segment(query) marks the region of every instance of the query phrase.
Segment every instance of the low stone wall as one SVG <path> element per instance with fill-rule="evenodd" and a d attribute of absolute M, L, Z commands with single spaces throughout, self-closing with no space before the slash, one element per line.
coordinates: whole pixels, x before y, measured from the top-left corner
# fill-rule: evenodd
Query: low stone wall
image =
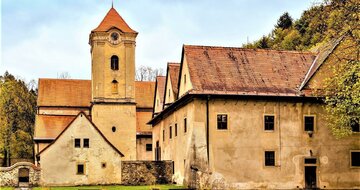
<path fill-rule="evenodd" d="M 172 182 L 173 170 L 173 161 L 122 161 L 122 185 L 141 185 L 162 184 L 169 184 Z"/>
<path fill-rule="evenodd" d="M 35 165 L 29 162 L 19 162 L 9 167 L 0 167 L 0 186 L 11 186 L 15 187 L 19 185 L 19 170 L 23 168 L 25 168 L 29 170 L 29 186 L 38 186 L 40 182 L 40 177 L 41 173 L 40 168 L 36 167 Z"/>

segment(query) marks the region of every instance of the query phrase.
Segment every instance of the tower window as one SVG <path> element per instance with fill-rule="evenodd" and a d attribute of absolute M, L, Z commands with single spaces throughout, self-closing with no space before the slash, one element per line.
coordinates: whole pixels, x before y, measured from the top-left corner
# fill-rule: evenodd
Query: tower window
<path fill-rule="evenodd" d="M 114 125 L 112 128 L 112 132 L 116 132 L 116 127 Z"/>
<path fill-rule="evenodd" d="M 118 92 L 118 82 L 115 80 L 113 80 L 112 83 L 112 92 L 113 94 L 117 94 Z"/>
<path fill-rule="evenodd" d="M 111 69 L 114 70 L 119 70 L 119 63 L 118 65 L 119 60 L 117 56 L 115 55 L 114 54 L 111 58 Z"/>

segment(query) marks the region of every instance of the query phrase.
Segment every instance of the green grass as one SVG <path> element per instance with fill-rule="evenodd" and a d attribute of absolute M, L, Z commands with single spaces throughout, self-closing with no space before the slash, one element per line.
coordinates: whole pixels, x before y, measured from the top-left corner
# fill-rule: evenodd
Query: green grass
<path fill-rule="evenodd" d="M 31 189 L 36 190 L 145 190 L 158 189 L 162 190 L 175 189 L 180 189 L 184 188 L 183 186 L 169 185 L 159 185 L 139 186 L 125 186 L 119 185 L 117 186 L 86 186 L 66 187 L 35 187 Z M 13 190 L 11 189 L 4 189 L 7 190 Z"/>
<path fill-rule="evenodd" d="M 15 188 L 11 187 L 1 187 L 0 185 L 0 190 L 13 190 Z"/>

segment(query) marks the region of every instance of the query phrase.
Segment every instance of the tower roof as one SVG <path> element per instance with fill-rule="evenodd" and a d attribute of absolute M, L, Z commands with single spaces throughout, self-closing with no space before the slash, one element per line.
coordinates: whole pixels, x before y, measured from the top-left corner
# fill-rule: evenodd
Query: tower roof
<path fill-rule="evenodd" d="M 128 33 L 137 33 L 136 31 L 132 30 L 124 20 L 114 8 L 112 7 L 108 12 L 102 21 L 97 28 L 91 31 L 94 32 L 104 32 L 114 27 L 117 28 L 123 32 Z"/>

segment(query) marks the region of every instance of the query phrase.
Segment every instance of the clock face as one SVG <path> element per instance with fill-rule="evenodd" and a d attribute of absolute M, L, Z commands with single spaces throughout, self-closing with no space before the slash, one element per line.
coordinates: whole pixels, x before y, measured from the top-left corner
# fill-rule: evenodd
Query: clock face
<path fill-rule="evenodd" d="M 118 40 L 119 36 L 119 34 L 115 32 L 111 33 L 111 39 L 114 41 Z"/>

